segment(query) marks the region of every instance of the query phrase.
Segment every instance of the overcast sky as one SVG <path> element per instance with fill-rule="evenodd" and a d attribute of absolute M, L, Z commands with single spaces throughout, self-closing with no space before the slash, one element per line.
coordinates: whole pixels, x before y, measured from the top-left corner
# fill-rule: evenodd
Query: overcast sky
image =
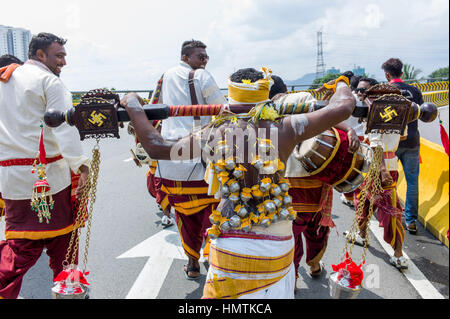
<path fill-rule="evenodd" d="M 317 44 L 317 31 L 323 30 L 324 58 L 327 69 L 333 67 L 345 71 L 359 65 L 366 68 L 366 72 L 380 80 L 384 80 L 380 65 L 389 58 L 397 57 L 423 71 L 420 75 L 427 76 L 434 70 L 449 65 L 449 0 L 376 0 L 372 1 L 336 0 L 332 1 L 314 0 L 167 0 L 163 1 L 41 0 L 20 2 L 2 1 L 0 24 L 29 29 L 34 34 L 41 32 L 51 32 L 68 39 L 66 46 L 68 63 L 60 75 L 70 90 L 87 90 L 100 87 L 112 87 L 123 90 L 153 89 L 162 73 L 180 61 L 181 44 L 185 40 L 193 38 L 206 42 L 210 60 L 207 69 L 212 73 L 220 87 L 226 87 L 226 78 L 238 68 L 267 66 L 286 80 L 293 80 L 316 70 Z"/>

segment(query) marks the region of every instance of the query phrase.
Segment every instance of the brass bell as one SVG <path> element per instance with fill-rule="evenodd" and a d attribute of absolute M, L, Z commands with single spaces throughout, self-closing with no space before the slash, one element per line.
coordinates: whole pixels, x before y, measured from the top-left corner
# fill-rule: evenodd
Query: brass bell
<path fill-rule="evenodd" d="M 252 199 L 251 189 L 249 188 L 244 188 L 241 193 L 240 195 L 241 199 L 243 202 L 247 202 L 251 199 Z"/>
<path fill-rule="evenodd" d="M 227 160 L 226 161 L 225 166 L 228 171 L 231 171 L 235 169 L 236 165 L 235 161 L 233 159 L 229 159 Z"/>
<path fill-rule="evenodd" d="M 223 222 L 220 226 L 220 230 L 224 232 L 226 232 L 230 230 L 231 226 L 229 222 L 227 221 Z"/>
<path fill-rule="evenodd" d="M 273 222 L 271 223 L 276 223 L 278 220 L 278 216 L 275 214 L 274 214 L 271 221 Z"/>
<path fill-rule="evenodd" d="M 221 187 L 221 193 L 222 197 L 227 198 L 231 194 L 230 190 L 228 186 L 225 185 Z"/>
<path fill-rule="evenodd" d="M 285 183 L 281 183 L 280 185 L 279 183 L 280 188 L 284 193 L 288 192 L 290 188 L 289 184 Z"/>
<path fill-rule="evenodd" d="M 257 170 L 261 170 L 264 166 L 264 161 L 263 161 L 260 159 L 256 160 L 253 164 L 253 165 Z"/>
<path fill-rule="evenodd" d="M 241 225 L 241 220 L 239 216 L 237 215 L 235 215 L 230 218 L 229 223 L 231 227 L 231 228 L 236 229 L 238 229 Z"/>
<path fill-rule="evenodd" d="M 238 193 L 233 193 L 227 198 L 230 200 L 234 203 L 235 203 L 239 202 L 240 198 L 240 194 Z"/>
<path fill-rule="evenodd" d="M 261 222 L 261 226 L 265 227 L 263 228 L 268 228 L 271 224 L 271 223 L 270 219 L 266 217 L 267 218 L 264 218 Z"/>
<path fill-rule="evenodd" d="M 281 209 L 279 213 L 279 216 L 280 220 L 284 220 L 288 219 L 288 217 L 290 214 L 289 210 L 288 210 L 284 208 L 285 209 Z"/>
<path fill-rule="evenodd" d="M 239 213 L 237 213 L 240 218 L 244 218 L 248 217 L 249 213 L 246 207 L 242 207 L 238 212 Z"/>
<path fill-rule="evenodd" d="M 277 208 L 283 207 L 282 206 L 282 199 L 281 199 L 278 197 L 277 197 L 273 199 L 273 201 Z"/>
<path fill-rule="evenodd" d="M 268 192 L 270 190 L 271 186 L 269 183 L 261 183 L 260 186 L 260 190 L 264 193 Z"/>
<path fill-rule="evenodd" d="M 283 179 L 279 181 L 279 185 L 281 189 L 284 193 L 288 192 L 290 188 L 290 185 L 287 179 Z"/>
<path fill-rule="evenodd" d="M 240 186 L 239 182 L 235 181 L 236 180 L 231 180 L 229 184 L 229 189 L 231 193 L 236 193 L 240 191 Z"/>
<path fill-rule="evenodd" d="M 215 168 L 216 173 L 219 174 L 221 172 L 225 171 L 225 169 L 223 167 L 216 165 Z"/>
<path fill-rule="evenodd" d="M 276 212 L 277 208 L 274 202 L 269 200 L 265 202 L 265 208 L 266 212 L 269 212 L 267 213 L 272 214 Z"/>
<path fill-rule="evenodd" d="M 244 172 L 241 170 L 235 169 L 233 172 L 233 176 L 237 179 L 241 179 L 244 175 Z"/>
<path fill-rule="evenodd" d="M 279 185 L 273 184 L 271 190 L 271 194 L 276 197 L 282 195 L 283 192 Z"/>
<path fill-rule="evenodd" d="M 286 196 L 284 196 L 283 199 L 283 204 L 286 206 L 288 206 L 292 205 L 292 197 L 288 195 Z"/>
<path fill-rule="evenodd" d="M 241 230 L 245 232 L 250 232 L 252 228 L 252 223 L 250 219 L 251 218 L 246 218 L 241 221 Z"/>

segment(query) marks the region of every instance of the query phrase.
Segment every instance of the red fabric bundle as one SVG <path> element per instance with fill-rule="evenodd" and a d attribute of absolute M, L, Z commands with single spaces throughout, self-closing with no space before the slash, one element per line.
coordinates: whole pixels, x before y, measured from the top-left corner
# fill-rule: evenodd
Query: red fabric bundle
<path fill-rule="evenodd" d="M 348 280 L 349 284 L 348 287 L 353 289 L 362 284 L 364 276 L 362 269 L 361 270 L 363 263 L 358 266 L 349 256 L 348 251 L 346 254 L 346 259 L 341 263 L 337 265 L 332 265 L 333 272 L 338 272 L 338 281 L 344 278 Z M 349 273 L 345 274 L 345 272 L 346 271 Z"/>
<path fill-rule="evenodd" d="M 86 285 L 90 285 L 89 284 L 86 279 L 85 276 L 89 275 L 89 272 L 82 272 L 78 270 L 74 269 L 66 269 L 61 272 L 54 280 L 54 282 L 64 282 L 68 280 Z"/>

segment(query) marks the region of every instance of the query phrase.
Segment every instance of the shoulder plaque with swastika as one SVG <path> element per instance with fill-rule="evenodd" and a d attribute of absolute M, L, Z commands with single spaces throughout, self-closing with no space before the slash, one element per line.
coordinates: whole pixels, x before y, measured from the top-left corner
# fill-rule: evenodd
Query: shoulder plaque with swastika
<path fill-rule="evenodd" d="M 400 95 L 394 94 L 388 94 L 380 97 L 372 102 L 368 119 L 366 133 L 381 131 L 397 132 L 403 136 L 410 115 L 411 107 L 411 103 L 412 102 Z"/>

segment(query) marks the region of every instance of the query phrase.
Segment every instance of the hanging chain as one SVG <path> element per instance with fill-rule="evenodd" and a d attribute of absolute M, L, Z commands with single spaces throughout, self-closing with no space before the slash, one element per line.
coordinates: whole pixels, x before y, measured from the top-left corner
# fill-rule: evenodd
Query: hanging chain
<path fill-rule="evenodd" d="M 96 200 L 97 183 L 100 164 L 100 159 L 99 140 L 98 138 L 92 152 L 91 170 L 90 169 L 87 181 L 80 198 L 80 202 L 70 241 L 68 247 L 63 266 L 74 265 L 79 247 L 79 239 L 81 235 L 81 230 L 87 218 L 88 221 L 86 239 L 86 245 L 84 255 L 84 268 L 86 268 L 90 236 L 93 206 Z M 69 258 L 71 259 L 69 264 Z M 89 203 L 89 209 L 88 206 L 88 201 Z"/>
<path fill-rule="evenodd" d="M 351 227 L 349 233 L 351 239 L 349 248 L 349 242 L 347 239 L 343 254 L 348 252 L 351 257 L 352 252 L 356 239 L 356 235 L 359 229 L 358 225 L 359 221 L 363 217 L 366 200 L 369 200 L 369 209 L 367 217 L 367 221 L 364 226 L 365 237 L 364 240 L 364 245 L 362 257 L 362 262 L 365 263 L 365 261 L 369 244 L 369 227 L 374 211 L 374 202 L 376 197 L 383 192 L 380 175 L 381 167 L 383 159 L 383 149 L 379 146 L 374 149 L 372 163 L 368 172 L 365 178 L 365 183 L 360 193 L 360 201 L 356 211 L 355 218 Z"/>
<path fill-rule="evenodd" d="M 91 164 L 91 171 L 93 172 L 89 198 L 90 202 L 88 218 L 88 222 L 86 235 L 86 239 L 84 255 L 84 261 L 83 259 L 84 266 L 83 271 L 87 270 L 86 269 L 88 256 L 89 245 L 90 241 L 91 228 L 93 212 L 93 206 L 96 201 L 97 184 L 100 166 L 101 159 L 100 155 L 99 140 L 98 138 L 93 150 L 93 158 Z"/>

